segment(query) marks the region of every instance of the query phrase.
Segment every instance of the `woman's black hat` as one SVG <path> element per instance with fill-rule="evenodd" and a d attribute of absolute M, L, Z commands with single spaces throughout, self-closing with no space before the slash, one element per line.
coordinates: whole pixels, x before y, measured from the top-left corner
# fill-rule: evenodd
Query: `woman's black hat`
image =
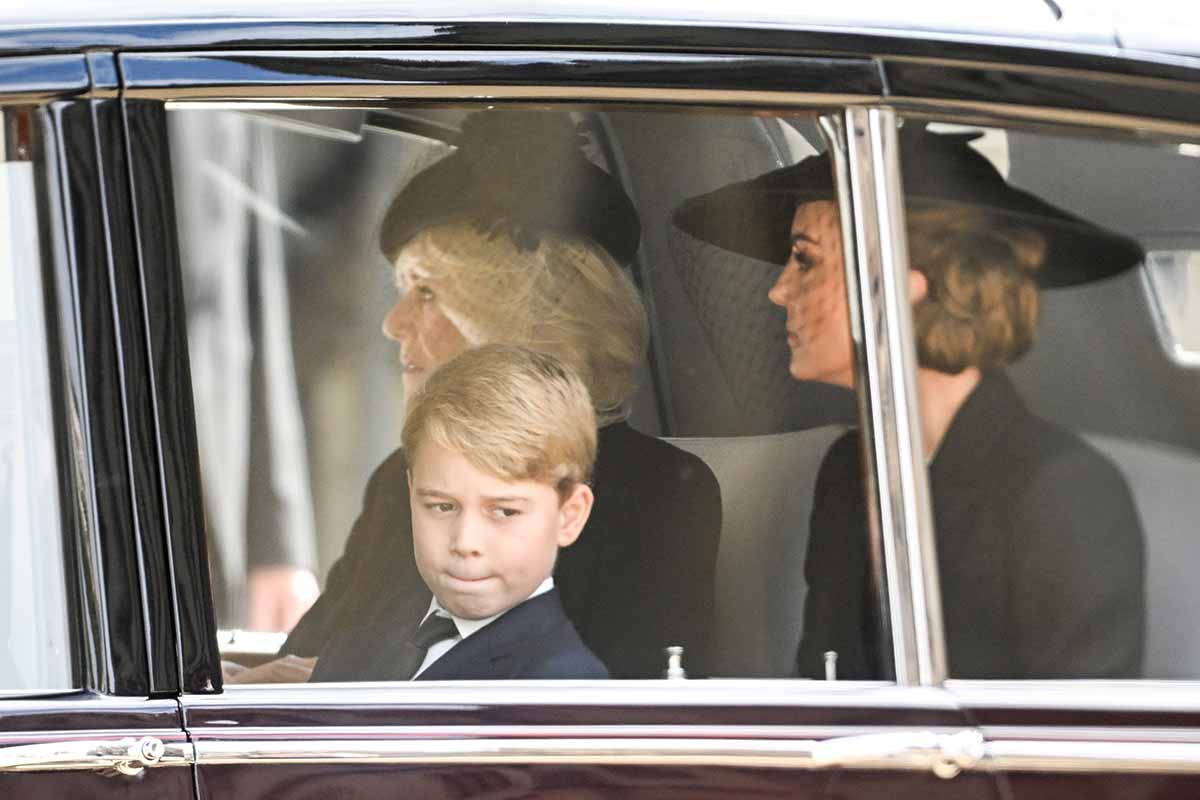
<path fill-rule="evenodd" d="M 433 225 L 464 221 L 494 235 L 506 234 L 522 249 L 536 249 L 544 232 L 590 238 L 606 249 L 620 263 L 630 262 L 638 249 L 641 227 L 635 207 L 617 180 L 587 159 L 580 148 L 583 140 L 571 118 L 563 112 L 489 109 L 468 116 L 455 142 L 456 151 L 415 175 L 392 201 L 381 224 L 380 243 L 383 254 L 393 261 L 412 236 Z"/>
<path fill-rule="evenodd" d="M 981 134 L 938 134 L 912 122 L 901 129 L 899 138 L 906 204 L 911 208 L 954 206 L 971 207 L 1032 228 L 1046 237 L 1047 251 L 1036 281 L 1045 288 L 1068 286 L 1106 278 L 1140 263 L 1145 253 L 1134 239 L 1098 226 L 1008 184 L 989 160 L 967 143 Z M 795 210 L 803 202 L 835 199 L 833 177 L 828 154 L 820 154 L 783 168 L 687 200 L 674 212 L 674 224 L 691 236 L 730 251 L 775 264 L 783 264 L 789 255 L 791 226 Z"/>

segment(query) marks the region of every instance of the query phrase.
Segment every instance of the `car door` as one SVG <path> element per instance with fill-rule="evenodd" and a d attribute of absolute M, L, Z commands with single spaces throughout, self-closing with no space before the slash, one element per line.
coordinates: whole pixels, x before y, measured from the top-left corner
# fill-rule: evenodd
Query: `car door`
<path fill-rule="evenodd" d="M 1200 721 L 1195 702 L 1200 646 L 1193 623 L 1198 605 L 1191 566 L 1196 559 L 1197 406 L 1200 384 L 1196 369 L 1196 229 L 1200 216 L 1194 188 L 1199 177 L 1193 105 L 1195 72 L 1179 72 L 1172 81 L 1126 82 L 1127 65 L 1115 75 L 1074 76 L 1114 87 L 1112 92 L 1067 91 L 1035 112 L 1002 119 L 1001 108 L 1016 98 L 998 90 L 992 116 L 965 118 L 948 108 L 901 113 L 907 123 L 970 136 L 972 146 L 1020 189 L 1137 242 L 1145 256 L 1116 274 L 1088 277 L 1086 259 L 1079 279 L 1039 289 L 1040 317 L 1030 350 L 1006 367 L 1019 403 L 1082 441 L 1114 481 L 1105 497 L 1092 495 L 1066 471 L 1000 539 L 1007 543 L 991 568 L 1025 559 L 1037 578 L 1025 583 L 1020 595 L 1038 598 L 1034 616 L 1014 627 L 1013 604 L 991 619 L 947 615 L 948 687 L 988 741 L 981 765 L 1002 774 L 1012 798 L 1163 798 L 1195 795 Z M 1020 656 L 965 674 L 955 659 L 955 646 L 969 638 L 968 626 L 987 632 Z M 941 561 L 943 600 L 964 604 L 964 591 L 952 588 L 962 562 Z M 1074 527 L 1086 533 L 1079 548 L 1045 527 L 1041 517 L 1056 519 L 1058 532 Z M 1105 117 L 1072 117 L 1082 107 L 1105 111 Z M 930 470 L 935 512 L 938 503 L 937 462 Z M 999 480 L 1007 465 L 997 463 L 989 480 Z M 1023 500 L 1014 492 L 1004 502 L 1017 508 Z M 1061 88 L 1082 86 L 1063 74 Z M 911 161 L 900 164 L 906 175 L 919 166 Z M 1131 507 L 1135 516 L 1113 513 Z M 1044 453 L 1055 447 L 1047 435 Z M 970 591 L 987 591 L 976 581 Z"/>
<path fill-rule="evenodd" d="M 840 187 L 867 211 L 858 225 L 874 231 L 885 206 L 870 181 L 850 185 L 849 162 L 869 158 L 864 137 L 875 135 L 843 114 L 844 91 L 869 100 L 877 92 L 876 73 L 869 61 L 587 51 L 489 51 L 465 47 L 400 52 L 355 39 L 353 50 L 126 52 L 120 58 L 138 215 L 139 247 L 147 262 L 162 266 L 148 274 L 152 360 L 165 411 L 164 450 L 178 455 L 164 467 L 177 500 L 173 541 L 181 619 L 193 614 L 195 626 L 184 625 L 182 657 L 185 725 L 194 748 L 201 797 L 324 796 L 335 791 L 361 797 L 416 793 L 451 797 L 509 793 L 702 796 L 997 796 L 989 774 L 962 772 L 978 758 L 979 735 L 950 696 L 923 675 L 937 657 L 919 633 L 926 610 L 908 599 L 915 565 L 900 565 L 906 532 L 886 490 L 863 500 L 880 509 L 896 594 L 888 606 L 896 679 L 860 682 L 755 679 L 753 675 L 791 675 L 794 643 L 759 636 L 777 652 L 753 671 L 723 671 L 731 679 L 223 686 L 208 577 L 202 566 L 207 552 L 239 552 L 240 545 L 217 542 L 213 470 L 254 472 L 218 449 L 201 487 L 204 452 L 228 428 L 205 429 L 199 415 L 215 385 L 219 398 L 254 384 L 255 362 L 217 361 L 202 374 L 194 311 L 215 296 L 197 293 L 197 260 L 230 243 L 215 231 L 239 230 L 234 266 L 250 258 L 257 266 L 253 279 L 235 270 L 227 285 L 235 295 L 293 316 L 281 329 L 261 320 L 236 322 L 266 352 L 272 335 L 284 342 L 302 375 L 304 349 L 328 340 L 322 316 L 341 320 L 391 301 L 351 293 L 349 316 L 313 315 L 296 322 L 312 298 L 293 285 L 266 303 L 269 274 L 315 283 L 318 296 L 361 285 L 359 251 L 377 259 L 372 242 L 335 237 L 333 247 L 288 244 L 330 229 L 373 238 L 378 212 L 364 187 L 373 179 L 385 198 L 398 181 L 429 162 L 398 155 L 390 168 L 353 161 L 329 172 L 309 171 L 319 160 L 316 141 L 356 145 L 381 132 L 438 144 L 465 112 L 502 100 L 537 111 L 548 101 L 600 116 L 593 158 L 618 174 L 639 148 L 648 163 L 670 121 L 689 118 L 687 103 L 754 104 L 778 100 L 805 112 L 814 132 L 828 112 L 827 133 L 839 144 Z M 703 410 L 705 394 L 670 392 L 669 380 L 685 380 L 706 366 L 696 348 L 714 330 L 693 316 L 688 324 L 671 322 L 672 303 L 696 303 L 677 283 L 674 296 L 656 294 L 650 309 L 652 372 L 631 419 L 681 446 L 709 450 L 708 421 L 687 428 L 670 411 L 685 399 Z M 867 408 L 889 405 L 896 390 L 885 344 L 874 337 L 857 345 L 872 350 Z M 361 374 L 361 383 L 349 395 L 351 413 L 390 416 L 383 369 Z M 683 196 L 674 185 L 656 200 L 659 216 L 646 218 L 646 245 L 656 260 L 670 256 L 667 213 Z M 209 208 L 235 208 L 233 226 L 183 233 L 197 211 L 185 186 L 208 186 Z M 885 423 L 876 440 L 878 475 L 887 486 L 909 428 Z M 848 268 L 871 286 L 882 267 L 877 235 L 866 233 Z M 336 223 L 303 216 L 312 207 L 283 200 L 300 183 L 300 196 L 314 204 L 353 209 Z M 305 136 L 286 168 L 263 169 L 284 132 Z M 885 301 L 869 293 L 874 305 L 865 313 L 854 299 L 857 329 L 879 330 Z M 768 312 L 769 270 L 737 289 Z M 653 281 L 673 282 L 663 262 L 642 264 L 644 293 L 659 292 Z M 740 137 L 703 141 L 715 171 Z M 790 438 L 722 441 L 719 446 L 771 446 L 791 453 Z M 638 99 L 662 114 L 636 120 L 620 103 Z M 772 119 L 774 159 L 795 128 Z M 364 353 L 361 338 L 331 361 L 349 366 Z M 292 414 L 317 400 L 274 403 L 270 414 Z M 740 491 L 737 474 L 721 472 L 722 494 L 731 498 Z M 793 496 L 773 461 L 763 475 Z M 807 440 L 814 467 L 829 437 Z M 255 428 L 253 408 L 239 407 L 237 425 Z M 388 434 L 377 430 L 369 444 L 386 456 Z M 348 529 L 366 473 L 350 491 Z M 219 572 L 225 583 L 244 566 L 226 561 Z M 750 549 L 762 570 L 776 561 L 763 550 Z M 741 559 L 736 553 L 725 562 L 736 582 Z M 374 338 L 380 316 L 367 318 L 363 333 Z M 679 148 L 671 157 L 695 163 L 694 150 Z M 650 124 L 650 135 L 637 140 L 631 130 Z M 729 664 L 740 663 L 732 648 L 720 650 Z M 637 172 L 644 197 L 654 184 Z M 770 334 L 779 342 L 778 317 L 771 317 Z M 803 512 L 782 518 L 805 526 Z M 744 111 L 745 130 L 759 130 Z M 197 151 L 179 143 L 195 137 Z"/>
<path fill-rule="evenodd" d="M 0 670 L 0 787 L 5 796 L 194 797 L 191 757 L 178 704 L 178 658 L 164 512 L 159 497 L 157 450 L 138 287 L 139 264 L 133 249 L 127 166 L 111 56 L 67 54 L 0 59 L 0 93 L 4 94 L 0 279 L 0 317 L 5 383 L 0 448 L 0 537 L 5 580 L 0 610 L 6 652 Z"/>

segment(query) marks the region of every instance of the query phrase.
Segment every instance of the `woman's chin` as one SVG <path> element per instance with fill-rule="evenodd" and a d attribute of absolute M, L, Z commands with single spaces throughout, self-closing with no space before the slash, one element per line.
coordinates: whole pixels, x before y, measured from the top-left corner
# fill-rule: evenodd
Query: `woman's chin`
<path fill-rule="evenodd" d="M 853 389 L 853 371 L 846 369 L 821 369 L 810 363 L 793 358 L 789 366 L 790 375 L 797 381 L 802 381 L 823 383 Z"/>

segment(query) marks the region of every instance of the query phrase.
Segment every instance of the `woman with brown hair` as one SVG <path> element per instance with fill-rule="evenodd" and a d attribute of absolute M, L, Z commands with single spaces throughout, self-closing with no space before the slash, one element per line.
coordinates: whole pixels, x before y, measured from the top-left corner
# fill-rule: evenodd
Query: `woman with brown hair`
<path fill-rule="evenodd" d="M 1131 495 L 1116 467 L 1076 435 L 1030 413 L 1002 370 L 1032 347 L 1038 316 L 1038 288 L 1102 279 L 1139 262 L 1142 250 L 1135 242 L 1075 217 L 1007 184 L 991 164 L 960 135 L 939 135 L 912 124 L 901 132 L 908 209 L 909 281 L 918 356 L 917 386 L 923 445 L 929 471 L 950 673 L 955 677 L 1019 678 L 1120 677 L 1138 674 L 1143 644 L 1144 589 L 1142 533 Z M 839 217 L 826 155 L 685 202 L 675 217 L 680 228 L 715 245 L 785 266 L 768 297 L 786 310 L 791 376 L 853 388 L 855 377 Z M 839 679 L 887 678 L 891 658 L 881 652 L 879 605 L 872 593 L 860 435 L 854 430 L 830 447 L 818 474 L 805 568 L 808 590 L 797 668 L 802 676 L 823 677 L 826 651 L 836 651 Z"/>

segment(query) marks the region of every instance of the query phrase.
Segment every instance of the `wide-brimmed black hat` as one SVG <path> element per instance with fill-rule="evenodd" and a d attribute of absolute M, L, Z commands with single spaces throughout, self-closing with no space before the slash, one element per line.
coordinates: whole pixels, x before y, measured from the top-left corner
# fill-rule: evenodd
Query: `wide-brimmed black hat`
<path fill-rule="evenodd" d="M 588 160 L 581 150 L 582 138 L 570 117 L 563 112 L 487 109 L 468 116 L 454 144 L 456 151 L 415 175 L 392 201 L 381 224 L 380 247 L 391 261 L 414 235 L 429 226 L 451 222 L 468 222 L 492 234 L 508 234 L 521 249 L 535 249 L 546 232 L 590 238 L 606 249 L 619 262 L 628 263 L 639 248 L 640 226 L 635 206 L 614 177 Z"/>
<path fill-rule="evenodd" d="M 1068 286 L 1110 277 L 1141 262 L 1144 252 L 1134 239 L 1093 224 L 1007 183 L 990 161 L 967 143 L 981 134 L 938 134 L 912 122 L 901 129 L 900 138 L 905 200 L 909 208 L 964 206 L 979 209 L 1038 231 L 1046 238 L 1047 251 L 1036 281 L 1045 288 Z M 784 264 L 790 251 L 790 232 L 795 209 L 804 202 L 835 199 L 833 177 L 828 154 L 820 154 L 791 165 L 687 200 L 674 212 L 674 224 L 688 234 L 718 247 L 773 264 Z"/>

